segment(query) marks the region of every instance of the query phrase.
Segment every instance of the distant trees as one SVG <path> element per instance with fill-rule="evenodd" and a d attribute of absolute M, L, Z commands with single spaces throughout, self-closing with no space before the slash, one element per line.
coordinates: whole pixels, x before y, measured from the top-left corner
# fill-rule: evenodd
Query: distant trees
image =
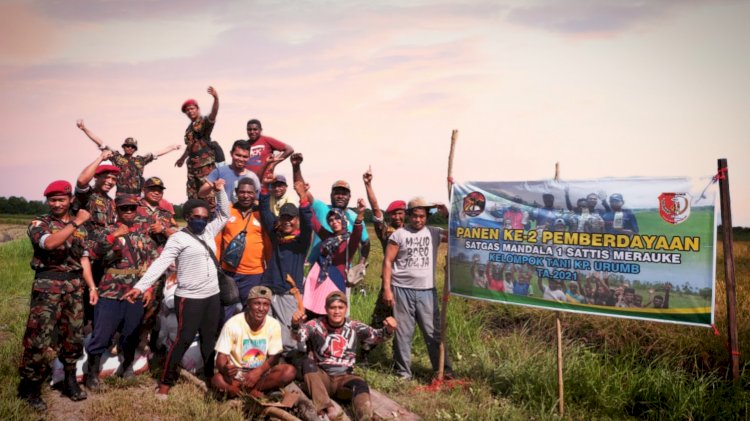
<path fill-rule="evenodd" d="M 28 201 L 22 197 L 13 196 L 9 197 L 0 197 L 0 213 L 5 214 L 37 215 L 43 214 L 47 212 L 47 208 L 44 202 L 40 201 Z"/>

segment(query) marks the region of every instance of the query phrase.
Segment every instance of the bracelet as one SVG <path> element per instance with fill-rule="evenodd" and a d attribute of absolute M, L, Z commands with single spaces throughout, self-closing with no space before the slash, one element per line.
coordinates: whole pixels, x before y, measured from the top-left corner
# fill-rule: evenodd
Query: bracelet
<path fill-rule="evenodd" d="M 70 221 L 69 224 L 71 225 L 76 229 L 78 229 L 80 226 L 80 224 L 78 224 L 74 221 Z"/>

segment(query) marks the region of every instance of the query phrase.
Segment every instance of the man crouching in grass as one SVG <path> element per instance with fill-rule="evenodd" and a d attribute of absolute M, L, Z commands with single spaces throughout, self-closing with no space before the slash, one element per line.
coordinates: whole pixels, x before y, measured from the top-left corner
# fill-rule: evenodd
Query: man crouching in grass
<path fill-rule="evenodd" d="M 268 315 L 273 292 L 265 286 L 255 286 L 249 291 L 247 307 L 245 311 L 230 318 L 223 327 L 215 347 L 216 353 L 216 367 L 218 371 L 212 379 L 213 387 L 231 397 L 246 393 L 256 397 L 262 397 L 265 391 L 277 389 L 285 386 L 294 380 L 296 373 L 294 366 L 287 364 L 278 364 L 283 349 L 280 323 Z"/>

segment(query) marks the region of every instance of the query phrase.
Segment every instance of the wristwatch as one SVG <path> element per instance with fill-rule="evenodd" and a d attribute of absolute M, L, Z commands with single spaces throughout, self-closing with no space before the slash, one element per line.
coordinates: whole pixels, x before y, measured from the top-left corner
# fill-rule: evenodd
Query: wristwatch
<path fill-rule="evenodd" d="M 70 221 L 69 224 L 70 224 L 76 229 L 78 229 L 80 226 L 80 224 L 78 224 L 74 221 Z"/>

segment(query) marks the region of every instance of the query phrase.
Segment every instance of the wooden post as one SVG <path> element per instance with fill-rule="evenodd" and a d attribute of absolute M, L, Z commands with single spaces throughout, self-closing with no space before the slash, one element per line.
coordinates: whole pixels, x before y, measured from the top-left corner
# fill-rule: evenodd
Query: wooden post
<path fill-rule="evenodd" d="M 448 255 L 446 255 L 446 260 L 442 301 L 442 307 L 440 317 L 440 331 L 439 354 L 439 360 L 437 376 L 437 381 L 442 381 L 444 377 L 445 353 L 446 353 L 445 338 L 447 330 L 446 326 L 448 305 L 450 290 L 448 279 Z M 448 204 L 449 210 L 451 205 L 452 175 L 452 169 L 455 146 L 458 136 L 458 130 L 452 130 L 450 150 L 448 161 L 448 176 L 447 180 L 448 194 Z"/>
<path fill-rule="evenodd" d="M 563 367 L 562 331 L 561 314 L 558 310 L 556 313 L 556 333 L 557 345 L 558 391 L 558 407 L 560 416 L 564 417 L 564 390 Z M 559 162 L 555 162 L 555 181 L 559 181 L 560 166 Z"/>
<path fill-rule="evenodd" d="M 728 169 L 726 159 L 718 159 L 718 175 L 720 190 L 720 201 L 722 222 L 724 255 L 725 277 L 725 283 L 727 298 L 727 307 L 728 337 L 729 343 L 732 374 L 732 378 L 735 383 L 738 383 L 740 378 L 739 367 L 739 356 L 738 333 L 736 318 L 736 296 L 733 245 L 733 239 Z"/>

